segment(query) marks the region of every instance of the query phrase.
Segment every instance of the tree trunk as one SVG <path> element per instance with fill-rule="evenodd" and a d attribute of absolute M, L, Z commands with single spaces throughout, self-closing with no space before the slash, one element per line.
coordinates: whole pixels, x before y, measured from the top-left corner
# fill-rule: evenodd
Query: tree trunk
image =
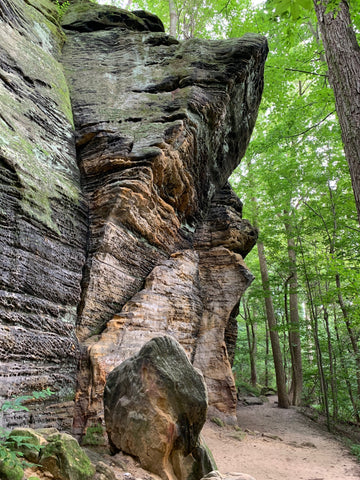
<path fill-rule="evenodd" d="M 353 388 L 352 384 L 349 379 L 350 377 L 345 359 L 345 352 L 343 346 L 343 341 L 340 337 L 339 331 L 337 323 L 337 318 L 335 304 L 333 307 L 334 315 L 333 313 L 334 319 L 334 326 L 336 334 L 337 342 L 337 346 L 339 350 L 339 356 L 341 367 L 344 373 L 343 374 L 347 388 L 350 400 L 353 407 L 355 418 L 357 423 L 360 423 L 360 412 L 359 412 L 356 398 L 357 396 L 353 394 Z"/>
<path fill-rule="evenodd" d="M 174 0 L 169 0 L 170 23 L 170 35 L 177 37 L 177 33 L 178 17 L 176 6 Z"/>
<path fill-rule="evenodd" d="M 316 304 L 313 299 L 313 293 L 314 287 L 312 288 L 307 270 L 307 266 L 300 236 L 298 236 L 298 239 L 301 250 L 304 273 L 306 282 L 309 310 L 311 322 L 311 326 L 315 348 L 320 384 L 320 403 L 323 407 L 325 409 L 327 425 L 328 430 L 331 431 L 330 413 L 329 410 L 328 393 L 327 384 L 324 372 L 322 357 L 322 353 L 319 339 L 318 320 L 318 316 Z"/>
<path fill-rule="evenodd" d="M 269 329 L 273 355 L 276 379 L 278 398 L 278 406 L 281 408 L 289 408 L 289 403 L 286 388 L 285 376 L 281 348 L 278 333 L 276 330 L 276 320 L 269 284 L 268 272 L 267 268 L 266 259 L 262 242 L 258 241 L 257 246 L 263 289 L 265 297 L 265 301 L 266 313 Z"/>
<path fill-rule="evenodd" d="M 290 315 L 289 341 L 292 364 L 292 374 L 291 405 L 300 405 L 303 386 L 303 376 L 301 350 L 300 327 L 298 300 L 297 292 L 298 285 L 296 259 L 295 242 L 292 233 L 290 223 L 285 222 L 285 228 L 287 236 L 288 251 L 289 265 L 290 281 L 289 285 L 290 289 L 289 293 Z"/>
<path fill-rule="evenodd" d="M 341 128 L 345 154 L 349 167 L 355 199 L 359 222 L 360 224 L 360 99 L 359 90 L 360 68 L 360 50 L 351 22 L 348 2 L 344 1 L 340 2 L 338 11 L 325 14 L 326 8 L 330 0 L 314 0 L 314 5 L 319 25 L 329 72 L 329 79 L 335 95 L 336 108 Z"/>
<path fill-rule="evenodd" d="M 352 327 L 351 323 L 345 303 L 342 296 L 341 287 L 340 275 L 337 273 L 335 277 L 336 281 L 337 291 L 339 303 L 344 319 L 354 354 L 356 365 L 356 374 L 357 390 L 358 404 L 359 406 L 360 392 L 360 352 L 358 344 L 358 337 Z"/>
<path fill-rule="evenodd" d="M 268 387 L 269 387 L 269 368 L 268 364 L 269 354 L 269 332 L 267 323 L 265 322 L 266 333 L 266 337 L 265 341 L 266 341 L 265 361 L 265 386 Z"/>
<path fill-rule="evenodd" d="M 257 342 L 256 333 L 257 325 L 252 320 L 250 314 L 248 305 L 244 301 L 243 303 L 245 324 L 246 324 L 247 336 L 248 345 L 250 362 L 251 376 L 250 382 L 253 387 L 256 387 L 257 383 L 256 355 L 257 353 Z"/>

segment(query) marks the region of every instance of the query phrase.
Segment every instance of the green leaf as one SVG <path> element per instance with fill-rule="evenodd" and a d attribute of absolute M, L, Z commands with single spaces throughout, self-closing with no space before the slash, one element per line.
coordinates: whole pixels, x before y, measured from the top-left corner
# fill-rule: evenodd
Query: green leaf
<path fill-rule="evenodd" d="M 298 3 L 304 10 L 308 11 L 312 11 L 313 7 L 313 1 L 311 0 L 298 0 Z"/>

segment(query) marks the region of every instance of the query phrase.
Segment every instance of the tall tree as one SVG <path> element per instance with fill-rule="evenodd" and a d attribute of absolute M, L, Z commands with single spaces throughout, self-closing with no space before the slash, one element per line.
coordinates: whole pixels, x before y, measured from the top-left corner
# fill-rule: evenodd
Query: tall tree
<path fill-rule="evenodd" d="M 335 2 L 331 0 L 314 0 L 314 6 L 319 25 L 327 63 L 329 71 L 329 79 L 335 95 L 336 108 L 341 128 L 345 154 L 349 167 L 359 222 L 360 224 L 360 92 L 359 88 L 360 68 L 360 48 L 351 21 L 349 9 L 349 2 L 345 1 Z"/>
<path fill-rule="evenodd" d="M 269 285 L 269 279 L 267 266 L 263 243 L 259 240 L 257 244 L 262 283 L 264 292 L 265 300 L 266 313 L 269 329 L 274 362 L 278 399 L 278 406 L 281 408 L 289 408 L 289 402 L 286 389 L 286 382 L 282 356 L 282 352 L 278 335 L 276 318 L 273 305 L 271 293 Z"/>
<path fill-rule="evenodd" d="M 256 387 L 257 383 L 256 355 L 257 353 L 257 334 L 256 336 L 257 325 L 254 319 L 251 318 L 250 311 L 247 299 L 244 296 L 242 299 L 242 304 L 244 312 L 244 318 L 246 327 L 248 347 L 249 351 L 250 367 L 250 382 L 253 387 Z"/>
<path fill-rule="evenodd" d="M 289 341 L 292 365 L 292 383 L 290 391 L 291 403 L 293 405 L 300 405 L 303 385 L 302 359 L 301 352 L 300 326 L 298 300 L 298 281 L 296 257 L 295 242 L 294 236 L 292 232 L 291 220 L 287 211 L 284 211 L 284 221 L 287 238 L 290 278 L 289 277 L 290 285 L 290 316 L 289 337 Z"/>

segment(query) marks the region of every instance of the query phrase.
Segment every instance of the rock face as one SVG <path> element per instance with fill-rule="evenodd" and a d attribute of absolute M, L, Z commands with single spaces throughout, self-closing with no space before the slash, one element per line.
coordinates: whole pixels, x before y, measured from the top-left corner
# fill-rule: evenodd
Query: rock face
<path fill-rule="evenodd" d="M 257 233 L 241 215 L 241 204 L 226 181 L 245 153 L 255 121 L 263 87 L 263 69 L 267 51 L 266 39 L 256 35 L 224 41 L 187 40 L 181 43 L 164 33 L 160 20 L 144 12 L 130 12 L 85 1 L 73 2 L 62 18 L 62 30 L 57 22 L 57 9 L 47 0 L 0 0 L 0 87 L 1 91 L 0 130 L 0 264 L 0 319 L 2 326 L 0 337 L 0 397 L 50 386 L 61 400 L 72 400 L 76 376 L 78 381 L 74 429 L 77 435 L 103 415 L 102 395 L 108 373 L 122 361 L 134 354 L 152 337 L 167 334 L 178 339 L 192 362 L 202 370 L 209 392 L 209 406 L 233 418 L 237 399 L 230 364 L 236 336 L 235 318 L 240 297 L 252 278 L 243 260 L 256 241 Z M 64 426 L 72 415 L 71 405 L 63 402 Z M 38 425 L 50 423 L 34 410 L 30 418 Z M 62 406 L 49 410 L 53 418 L 61 418 Z"/>
<path fill-rule="evenodd" d="M 55 20 L 57 13 L 56 6 L 48 2 L 25 2 L 18 0 L 0 0 L 0 287 L 0 398 L 27 393 L 51 386 L 61 399 L 73 397 L 79 356 L 78 342 L 75 334 L 76 310 L 80 299 L 82 271 L 86 250 L 86 217 L 76 156 L 72 115 L 68 88 L 59 58 L 65 37 Z M 61 428 L 71 426 L 68 410 L 64 421 L 60 420 L 62 407 L 58 406 L 55 422 Z M 32 418 L 37 425 L 46 424 L 49 419 L 41 417 L 35 408 Z M 12 423 L 21 422 L 22 413 L 18 412 Z"/>
<path fill-rule="evenodd" d="M 142 467 L 161 476 L 165 480 L 172 480 L 200 479 L 213 469 L 210 458 L 205 462 L 200 460 L 206 457 L 206 450 L 200 445 L 199 436 L 206 419 L 207 403 L 206 387 L 202 375 L 194 369 L 179 343 L 170 337 L 155 337 L 144 345 L 138 354 L 125 361 L 109 374 L 104 393 L 105 421 L 111 447 L 114 453 L 121 450 L 138 458 Z"/>

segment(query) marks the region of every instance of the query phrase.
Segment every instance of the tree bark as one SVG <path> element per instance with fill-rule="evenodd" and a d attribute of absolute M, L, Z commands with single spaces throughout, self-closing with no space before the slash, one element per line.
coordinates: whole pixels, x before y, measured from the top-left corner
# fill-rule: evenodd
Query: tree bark
<path fill-rule="evenodd" d="M 329 79 L 335 95 L 336 110 L 338 115 L 341 128 L 345 154 L 349 167 L 359 222 L 360 224 L 360 93 L 360 50 L 351 22 L 348 1 L 340 1 L 338 11 L 325 14 L 326 8 L 330 0 L 314 0 L 314 5 L 319 25 L 327 63 L 329 71 Z"/>
<path fill-rule="evenodd" d="M 177 12 L 175 2 L 174 0 L 169 0 L 170 23 L 170 35 L 177 37 L 178 13 L 177 15 Z"/>
<path fill-rule="evenodd" d="M 257 383 L 257 373 L 256 364 L 257 344 L 256 331 L 257 325 L 252 320 L 250 315 L 249 308 L 245 301 L 243 303 L 245 324 L 246 324 L 247 337 L 249 352 L 250 365 L 251 377 L 250 382 L 253 387 L 256 387 Z"/>
<path fill-rule="evenodd" d="M 289 408 L 289 402 L 286 390 L 285 373 L 283 363 L 282 355 L 278 333 L 276 330 L 276 320 L 269 284 L 269 280 L 266 259 L 262 242 L 258 241 L 257 246 L 263 290 L 265 295 L 265 300 L 266 314 L 269 327 L 270 337 L 272 348 L 274 363 L 278 396 L 278 406 L 281 408 Z"/>
<path fill-rule="evenodd" d="M 290 318 L 289 335 L 289 341 L 292 364 L 292 379 L 291 400 L 291 404 L 296 406 L 300 405 L 303 386 L 302 358 L 301 353 L 300 324 L 297 292 L 298 288 L 298 284 L 296 258 L 295 244 L 290 223 L 285 222 L 285 228 L 287 236 L 289 267 L 290 278 L 289 289 Z"/>

